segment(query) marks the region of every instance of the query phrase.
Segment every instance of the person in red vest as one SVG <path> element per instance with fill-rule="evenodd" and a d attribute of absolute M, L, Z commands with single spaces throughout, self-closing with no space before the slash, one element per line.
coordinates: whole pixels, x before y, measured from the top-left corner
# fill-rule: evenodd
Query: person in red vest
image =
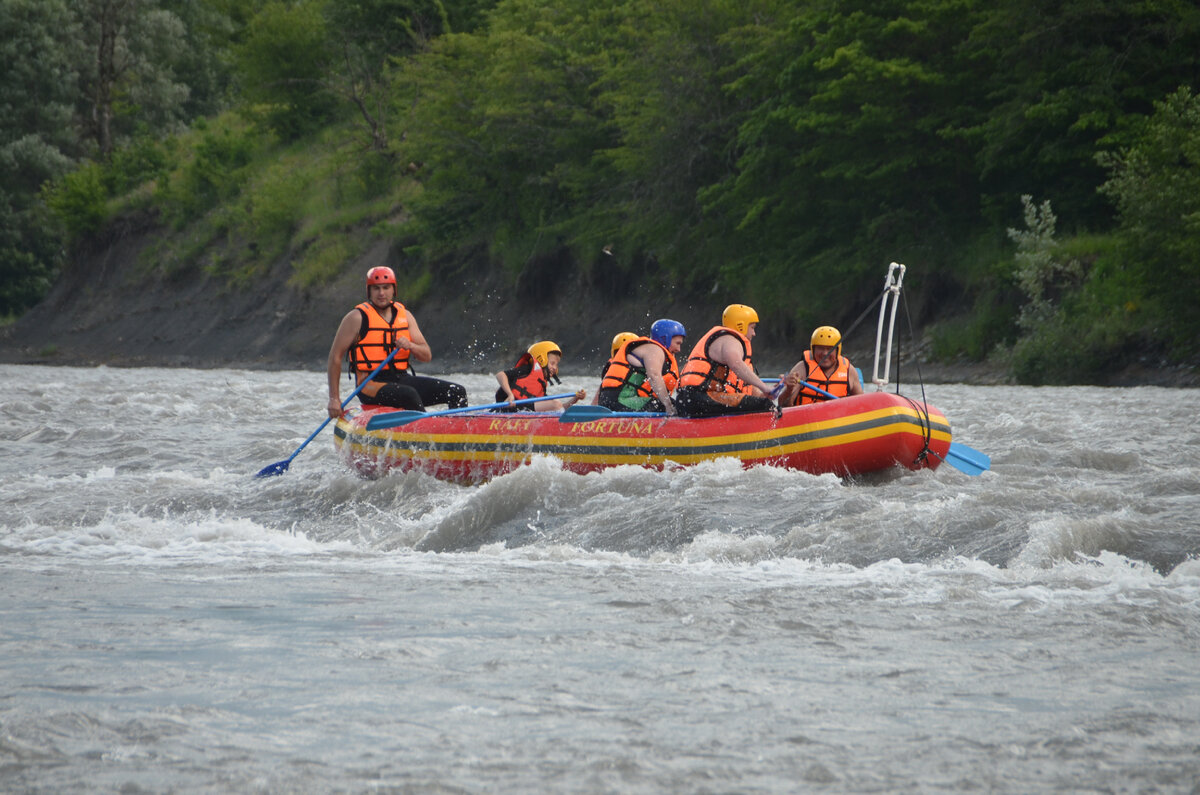
<path fill-rule="evenodd" d="M 397 283 L 394 271 L 388 267 L 373 267 L 366 275 L 367 300 L 359 304 L 344 316 L 335 335 L 327 360 L 329 417 L 336 418 L 342 416 L 340 385 L 342 361 L 348 359 L 351 373 L 357 386 L 396 348 L 397 353 L 383 370 L 361 389 L 358 396 L 361 403 L 423 412 L 426 406 L 444 403 L 451 408 L 465 407 L 468 403 L 465 387 L 452 382 L 414 374 L 410 361 L 429 362 L 433 355 L 411 311 L 395 300 Z"/>
<path fill-rule="evenodd" d="M 531 345 L 513 367 L 495 374 L 499 386 L 495 396 L 496 402 L 508 402 L 508 406 L 494 410 L 503 412 L 523 410 L 534 411 L 559 411 L 586 398 L 586 390 L 581 389 L 573 396 L 561 402 L 557 400 L 543 400 L 513 406 L 514 401 L 543 397 L 547 395 L 547 386 L 550 382 L 561 383 L 558 378 L 558 369 L 563 353 L 555 342 L 544 340 Z"/>
<path fill-rule="evenodd" d="M 841 333 L 833 326 L 821 326 L 814 330 L 810 340 L 810 349 L 804 352 L 803 357 L 784 378 L 785 387 L 779 398 L 779 406 L 803 405 L 831 399 L 811 389 L 803 388 L 802 383 L 806 382 L 836 397 L 863 394 L 862 383 L 857 371 L 848 358 L 841 355 Z"/>

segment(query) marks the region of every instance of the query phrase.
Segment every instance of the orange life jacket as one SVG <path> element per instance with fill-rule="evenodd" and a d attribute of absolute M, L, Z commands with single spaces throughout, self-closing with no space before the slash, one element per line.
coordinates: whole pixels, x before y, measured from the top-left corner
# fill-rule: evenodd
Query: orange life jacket
<path fill-rule="evenodd" d="M 808 368 L 808 372 L 805 380 L 836 397 L 845 397 L 849 395 L 849 381 L 850 361 L 845 357 L 839 355 L 836 371 L 830 376 L 826 376 L 825 372 L 813 358 L 810 350 L 804 350 L 803 357 Z M 804 389 L 802 385 L 796 401 L 793 405 L 802 405 L 830 400 L 826 397 L 815 393 L 808 389 Z"/>
<path fill-rule="evenodd" d="M 360 340 L 348 350 L 352 369 L 359 383 L 385 360 L 393 348 L 395 338 L 402 337 L 411 340 L 407 312 L 404 306 L 397 302 L 391 303 L 395 310 L 393 321 L 389 324 L 370 302 L 364 302 L 355 307 L 362 313 L 364 330 L 360 334 Z M 408 371 L 410 350 L 400 348 L 385 370 Z"/>
<path fill-rule="evenodd" d="M 639 337 L 623 345 L 608 363 L 603 373 L 600 388 L 621 388 L 630 383 L 629 378 L 634 372 L 646 374 L 646 368 L 634 366 L 628 358 L 630 350 L 645 343 L 650 343 L 662 349 L 665 355 L 662 371 L 662 376 L 668 393 L 673 392 L 679 380 L 677 360 L 672 352 L 660 343 L 648 337 Z M 643 397 L 654 397 L 653 389 L 647 377 L 636 388 L 636 395 Z"/>
<path fill-rule="evenodd" d="M 716 326 L 711 329 L 696 343 L 687 360 L 679 380 L 679 386 L 697 387 L 709 393 L 720 392 L 749 395 L 753 393 L 754 387 L 744 382 L 728 367 L 713 360 L 709 354 L 709 349 L 713 341 L 723 335 L 732 335 L 741 342 L 743 349 L 743 359 L 753 370 L 751 340 L 736 330 L 722 326 Z"/>

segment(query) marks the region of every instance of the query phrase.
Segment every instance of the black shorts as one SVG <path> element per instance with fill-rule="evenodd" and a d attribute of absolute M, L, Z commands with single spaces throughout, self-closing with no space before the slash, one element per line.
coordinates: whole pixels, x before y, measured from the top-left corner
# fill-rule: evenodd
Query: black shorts
<path fill-rule="evenodd" d="M 680 387 L 675 398 L 675 405 L 680 417 L 703 417 L 752 412 L 773 411 L 776 407 L 772 400 L 763 396 L 744 396 L 736 405 L 729 405 L 712 399 L 706 391 L 693 387 Z"/>
<path fill-rule="evenodd" d="M 409 410 L 424 411 L 428 405 L 447 404 L 449 408 L 460 408 L 468 406 L 465 388 L 459 384 L 435 378 L 402 373 L 389 373 L 385 372 L 376 376 L 374 380 L 383 382 L 383 387 L 373 396 L 367 397 L 360 394 L 360 403 Z"/>

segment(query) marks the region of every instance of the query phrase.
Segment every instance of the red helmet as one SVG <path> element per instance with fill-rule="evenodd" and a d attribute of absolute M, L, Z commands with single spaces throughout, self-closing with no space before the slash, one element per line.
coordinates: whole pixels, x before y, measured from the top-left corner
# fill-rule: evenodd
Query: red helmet
<path fill-rule="evenodd" d="M 395 287 L 397 284 L 395 273 L 390 267 L 380 266 L 369 269 L 366 277 L 366 283 L 367 287 L 378 284 L 390 284 Z"/>

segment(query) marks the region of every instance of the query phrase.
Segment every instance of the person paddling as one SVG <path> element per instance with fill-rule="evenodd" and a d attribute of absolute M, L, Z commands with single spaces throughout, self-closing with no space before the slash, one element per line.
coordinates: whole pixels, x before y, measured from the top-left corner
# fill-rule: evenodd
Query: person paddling
<path fill-rule="evenodd" d="M 678 383 L 679 373 L 676 357 L 686 337 L 686 330 L 681 323 L 668 319 L 658 319 L 651 326 L 649 336 L 626 339 L 614 351 L 604 371 L 598 397 L 598 404 L 613 411 L 637 411 L 664 412 L 671 416 L 677 413 L 670 395 Z"/>
<path fill-rule="evenodd" d="M 547 386 L 550 382 L 561 383 L 558 378 L 558 367 L 562 357 L 562 351 L 554 341 L 545 340 L 532 344 L 513 367 L 495 374 L 499 386 L 495 396 L 496 402 L 508 402 L 508 406 L 493 411 L 506 412 L 523 410 L 534 411 L 559 411 L 586 398 L 586 390 L 581 389 L 573 396 L 564 401 L 548 400 L 514 406 L 514 401 L 542 397 L 547 394 Z"/>
<path fill-rule="evenodd" d="M 413 374 L 410 359 L 429 363 L 433 354 L 411 311 L 395 300 L 397 285 L 395 273 L 391 268 L 380 266 L 369 269 L 366 277 L 367 301 L 359 304 L 342 318 L 332 343 L 327 362 L 328 388 L 328 413 L 331 418 L 341 417 L 340 384 L 342 361 L 348 359 L 351 373 L 359 385 L 396 349 L 394 358 L 358 392 L 360 403 L 421 411 L 428 405 L 445 403 L 451 408 L 465 407 L 467 403 L 466 389 L 457 383 Z"/>
<path fill-rule="evenodd" d="M 810 347 L 784 378 L 785 387 L 779 398 L 779 406 L 803 405 L 831 399 L 830 395 L 837 397 L 862 394 L 864 390 L 857 370 L 847 358 L 841 355 L 841 333 L 833 326 L 821 326 L 814 330 L 810 340 Z M 823 394 L 802 386 L 806 382 L 829 394 Z"/>
<path fill-rule="evenodd" d="M 731 304 L 723 311 L 721 324 L 711 329 L 694 345 L 681 374 L 675 402 L 680 416 L 699 417 L 736 413 L 774 410 L 775 406 L 769 395 L 771 389 L 759 378 L 752 365 L 752 340 L 756 334 L 759 318 L 754 308 L 741 304 Z"/>

